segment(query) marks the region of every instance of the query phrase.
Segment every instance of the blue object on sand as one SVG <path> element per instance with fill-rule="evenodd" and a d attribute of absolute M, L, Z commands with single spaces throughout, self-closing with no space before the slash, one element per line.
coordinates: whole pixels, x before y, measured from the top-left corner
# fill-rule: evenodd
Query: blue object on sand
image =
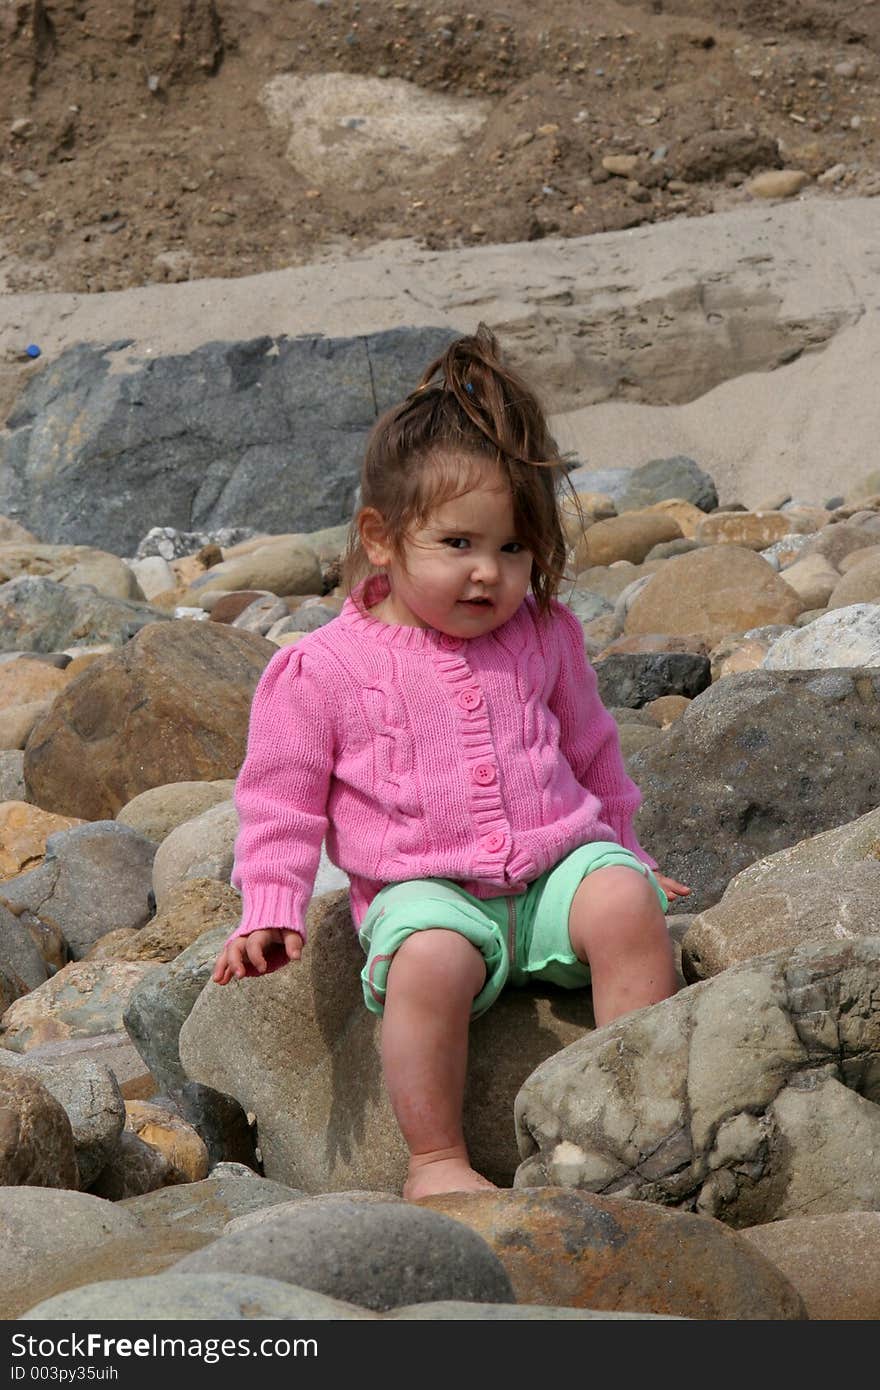
<path fill-rule="evenodd" d="M 33 359 L 38 358 L 41 354 L 41 349 L 36 344 L 29 344 L 25 350 L 26 356 Z"/>

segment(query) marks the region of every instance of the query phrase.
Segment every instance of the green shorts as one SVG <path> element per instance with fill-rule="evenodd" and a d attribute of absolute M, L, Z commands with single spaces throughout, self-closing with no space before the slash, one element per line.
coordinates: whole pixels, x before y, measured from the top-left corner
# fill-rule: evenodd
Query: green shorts
<path fill-rule="evenodd" d="M 437 877 L 389 884 L 371 902 L 358 935 L 368 958 L 361 977 L 366 1007 L 372 1012 L 382 1014 L 390 964 L 397 949 L 415 931 L 438 928 L 456 931 L 470 941 L 484 956 L 487 976 L 482 990 L 474 999 L 471 1017 L 478 1017 L 492 1005 L 506 984 L 517 986 L 538 979 L 568 988 L 584 987 L 590 980 L 589 968 L 576 958 L 569 941 L 568 924 L 572 900 L 582 879 L 596 869 L 623 864 L 646 876 L 654 886 L 664 913 L 669 903 L 653 872 L 632 853 L 613 842 L 593 842 L 576 848 L 517 895 L 478 899 L 451 880 Z"/>

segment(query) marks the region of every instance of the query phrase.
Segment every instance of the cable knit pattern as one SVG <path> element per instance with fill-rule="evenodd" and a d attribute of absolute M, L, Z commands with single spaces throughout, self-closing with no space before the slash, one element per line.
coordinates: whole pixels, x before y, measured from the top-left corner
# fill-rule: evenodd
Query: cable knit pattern
<path fill-rule="evenodd" d="M 428 629 L 383 623 L 368 612 L 388 592 L 385 576 L 374 576 L 356 588 L 337 619 L 278 652 L 270 661 L 253 696 L 246 758 L 234 788 L 240 823 L 232 882 L 243 891 L 243 916 L 234 936 L 272 925 L 297 930 L 305 938 L 305 917 L 325 836 L 329 858 L 350 876 L 352 916 L 358 928 L 374 896 L 388 883 L 428 877 L 452 878 L 479 899 L 516 893 L 580 844 L 596 840 L 620 842 L 653 868 L 657 864 L 639 845 L 631 824 L 641 796 L 623 768 L 616 723 L 600 701 L 595 674 L 586 659 L 580 622 L 559 602 L 543 620 L 531 595 L 507 624 L 482 636 L 460 639 Z"/>

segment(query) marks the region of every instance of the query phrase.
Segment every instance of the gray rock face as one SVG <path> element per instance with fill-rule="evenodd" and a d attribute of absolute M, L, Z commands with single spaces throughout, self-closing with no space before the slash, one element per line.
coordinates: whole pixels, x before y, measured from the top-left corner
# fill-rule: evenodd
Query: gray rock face
<path fill-rule="evenodd" d="M 875 1005 L 880 981 L 880 938 L 869 939 L 784 950 L 743 963 L 668 1000 L 611 1024 L 544 1062 L 525 1083 L 516 1101 L 517 1137 L 523 1159 L 516 1176 L 516 1187 L 564 1186 L 658 1202 L 714 1216 L 737 1228 L 793 1216 L 880 1208 L 880 1016 Z"/>
<path fill-rule="evenodd" d="M 372 1320 L 376 1315 L 280 1280 L 255 1276 L 244 1277 L 223 1273 L 181 1274 L 173 1273 L 89 1284 L 46 1299 L 20 1316 L 23 1321 L 129 1321 L 153 1323 L 159 1321 L 249 1321 L 257 1319 L 305 1321 Z"/>
<path fill-rule="evenodd" d="M 8 886 L 8 881 L 0 885 L 0 917 L 0 971 L 19 995 L 42 984 L 49 977 L 46 964 L 33 938 L 18 916 L 6 904 L 10 901 L 3 892 Z"/>
<path fill-rule="evenodd" d="M 0 585 L 0 651 L 28 651 L 46 653 L 76 645 L 108 643 L 121 647 L 143 627 L 150 623 L 168 620 L 168 616 L 142 602 L 107 597 L 88 586 L 64 585 L 41 576 L 23 576 Z"/>
<path fill-rule="evenodd" d="M 606 706 L 639 708 L 651 701 L 664 695 L 677 694 L 691 698 L 705 690 L 710 683 L 710 662 L 708 657 L 686 652 L 652 652 L 648 653 L 613 653 L 594 662 L 600 696 Z"/>
<path fill-rule="evenodd" d="M 183 1087 L 188 1079 L 179 1056 L 179 1033 L 198 996 L 210 978 L 216 958 L 230 932 L 228 925 L 204 933 L 190 947 L 146 977 L 132 993 L 122 1016 L 126 1030 L 161 1088 L 171 1090 Z"/>
<path fill-rule="evenodd" d="M 38 1056 L 20 1055 L 7 1050 L 2 1059 L 2 1067 L 29 1074 L 37 1079 L 63 1108 L 71 1124 L 80 1188 L 87 1189 L 105 1166 L 117 1143 L 125 1122 L 125 1103 L 115 1077 L 110 1069 L 87 1058 L 57 1058 L 52 1062 Z"/>
<path fill-rule="evenodd" d="M 96 1249 L 113 1236 L 138 1233 L 137 1223 L 132 1216 L 118 1207 L 89 1194 L 43 1188 L 5 1186 L 0 1189 L 0 1246 L 3 1250 L 4 1282 L 22 1283 L 31 1278 L 40 1263 L 69 1259 L 73 1254 Z"/>
<path fill-rule="evenodd" d="M 40 1187 L 74 1188 L 79 1185 L 71 1124 L 65 1110 L 36 1077 L 25 1075 L 4 1067 L 0 1056 L 0 1189 L 24 1185 Z M 8 1273 L 6 1241 L 0 1241 L 4 1254 L 4 1267 Z M 0 1201 L 0 1236 L 3 1235 L 3 1210 Z"/>
<path fill-rule="evenodd" d="M 685 456 L 676 456 L 668 458 L 658 458 L 632 470 L 623 490 L 616 500 L 618 513 L 649 506 L 665 499 L 682 498 L 706 512 L 712 511 L 718 504 L 718 495 L 712 478 L 693 460 Z"/>
<path fill-rule="evenodd" d="M 158 525 L 186 531 L 209 530 L 246 521 L 259 531 L 314 530 L 349 519 L 363 443 L 378 414 L 415 386 L 414 364 L 425 364 L 456 335 L 447 329 L 397 329 L 360 338 L 261 338 L 239 343 L 210 343 L 186 355 L 158 358 L 119 369 L 120 343 L 104 346 L 80 344 L 66 351 L 29 384 L 9 419 L 10 434 L 0 437 L 0 512 L 35 526 L 43 540 L 95 544 L 121 555 L 131 555 L 148 529 Z"/>
<path fill-rule="evenodd" d="M 159 1150 L 146 1143 L 130 1130 L 123 1130 L 106 1163 L 98 1176 L 91 1184 L 91 1190 L 94 1195 L 114 1202 L 154 1191 L 171 1179 L 171 1163 Z"/>
<path fill-rule="evenodd" d="M 0 750 L 0 802 L 11 800 L 26 800 L 26 796 L 23 772 L 23 750 Z"/>
<path fill-rule="evenodd" d="M 46 854 L 41 866 L 2 884 L 2 897 L 19 913 L 23 922 L 33 921 L 35 928 L 43 919 L 60 927 L 73 959 L 81 959 L 95 942 L 108 932 L 121 927 L 140 928 L 151 918 L 150 896 L 155 843 L 131 828 L 114 821 L 97 821 L 51 835 L 46 842 Z"/>
<path fill-rule="evenodd" d="M 755 860 L 833 826 L 855 819 L 880 803 L 880 673 L 875 668 L 817 672 L 752 671 L 724 678 L 699 695 L 662 736 L 630 761 L 630 772 L 645 797 L 635 822 L 639 838 L 661 864 L 665 873 L 693 886 L 688 910 L 699 911 L 717 902 L 731 879 Z"/>
<path fill-rule="evenodd" d="M 120 1206 L 132 1215 L 144 1230 L 163 1229 L 173 1225 L 220 1236 L 229 1222 L 247 1214 L 269 1209 L 302 1197 L 297 1190 L 275 1183 L 256 1174 L 224 1176 L 218 1166 L 206 1179 L 164 1188 L 145 1194 L 123 1200 Z"/>
<path fill-rule="evenodd" d="M 447 1299 L 501 1303 L 515 1303 L 509 1277 L 498 1259 L 479 1235 L 454 1220 L 407 1203 L 362 1203 L 340 1200 L 319 1204 L 295 1204 L 278 1213 L 278 1221 L 232 1233 L 185 1257 L 171 1268 L 177 1273 L 227 1272 L 276 1278 L 378 1311 L 406 1304 Z"/>

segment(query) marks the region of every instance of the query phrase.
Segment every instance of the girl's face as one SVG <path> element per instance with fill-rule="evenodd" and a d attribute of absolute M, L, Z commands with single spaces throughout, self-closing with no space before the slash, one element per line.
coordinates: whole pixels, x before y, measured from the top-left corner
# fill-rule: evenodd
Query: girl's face
<path fill-rule="evenodd" d="M 387 570 L 391 592 L 374 612 L 386 622 L 434 629 L 458 637 L 474 637 L 491 631 L 512 618 L 529 590 L 533 556 L 516 537 L 510 489 L 500 472 L 489 472 L 477 477 L 470 491 L 435 508 L 421 528 L 409 534 L 405 542 L 403 566 L 384 542 L 380 514 L 369 508 L 360 517 L 361 540 L 372 564 Z"/>

